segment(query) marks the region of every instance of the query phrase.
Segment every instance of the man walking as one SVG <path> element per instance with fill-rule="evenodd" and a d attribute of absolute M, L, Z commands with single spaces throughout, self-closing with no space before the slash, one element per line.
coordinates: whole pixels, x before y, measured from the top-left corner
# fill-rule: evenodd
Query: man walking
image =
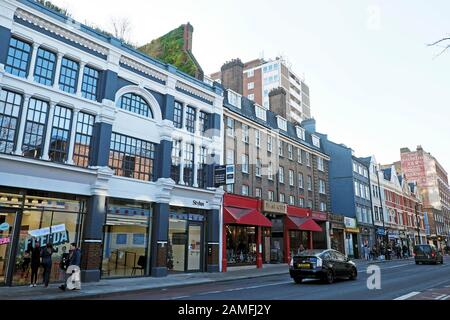
<path fill-rule="evenodd" d="M 70 246 L 69 256 L 68 261 L 68 268 L 71 266 L 80 266 L 81 254 L 81 250 L 77 247 L 76 243 L 72 243 Z M 61 290 L 65 291 L 67 286 L 67 280 L 71 275 L 66 273 L 65 276 L 65 283 L 59 287 Z"/>

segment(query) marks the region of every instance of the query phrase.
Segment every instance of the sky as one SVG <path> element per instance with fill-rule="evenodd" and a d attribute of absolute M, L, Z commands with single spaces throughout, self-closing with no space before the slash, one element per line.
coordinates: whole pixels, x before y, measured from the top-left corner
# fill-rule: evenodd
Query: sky
<path fill-rule="evenodd" d="M 450 0 L 436 0 L 432 2 L 410 0 L 279 0 L 275 1 L 263 0 L 190 0 L 147 1 L 131 0 L 52 0 L 55 4 L 68 9 L 76 20 L 93 24 L 110 31 L 112 19 L 128 18 L 131 22 L 130 41 L 142 45 L 189 21 L 194 26 L 193 52 L 207 75 L 218 70 L 224 62 L 237 58 L 246 61 L 263 56 L 268 59 L 284 55 L 292 65 L 294 72 L 303 77 L 310 88 L 311 110 L 319 132 L 326 133 L 332 141 L 350 146 L 357 156 L 375 155 L 379 163 L 385 164 L 400 160 L 400 148 L 409 147 L 412 151 L 419 145 L 436 157 L 450 174 L 450 50 L 438 56 L 443 48 L 426 45 L 450 34 Z"/>

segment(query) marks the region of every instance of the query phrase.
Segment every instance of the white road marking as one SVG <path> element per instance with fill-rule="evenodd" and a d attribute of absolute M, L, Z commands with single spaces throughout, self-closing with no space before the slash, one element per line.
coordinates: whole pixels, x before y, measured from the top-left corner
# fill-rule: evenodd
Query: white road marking
<path fill-rule="evenodd" d="M 187 298 L 190 296 L 179 296 L 177 297 L 169 298 L 169 300 L 174 300 Z"/>
<path fill-rule="evenodd" d="M 405 300 L 412 297 L 417 295 L 421 293 L 419 292 L 411 292 L 411 293 L 401 296 L 393 300 Z"/>
<path fill-rule="evenodd" d="M 444 294 L 439 296 L 438 296 L 433 299 L 436 300 L 442 300 L 440 299 L 446 297 L 446 295 Z"/>

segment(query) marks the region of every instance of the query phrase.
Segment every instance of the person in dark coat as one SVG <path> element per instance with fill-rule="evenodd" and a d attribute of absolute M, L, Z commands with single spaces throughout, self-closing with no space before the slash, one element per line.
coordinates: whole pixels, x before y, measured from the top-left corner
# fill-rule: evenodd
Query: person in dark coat
<path fill-rule="evenodd" d="M 38 272 L 41 262 L 41 251 L 40 244 L 36 239 L 34 246 L 31 250 L 31 282 L 30 287 L 36 287 L 37 280 L 38 276 Z"/>
<path fill-rule="evenodd" d="M 81 261 L 81 250 L 78 248 L 76 243 L 72 243 L 70 247 L 69 255 L 68 260 L 68 267 L 73 266 L 78 266 L 79 268 Z M 59 287 L 62 291 L 66 290 L 67 284 L 66 285 L 67 280 L 71 275 L 66 273 L 65 283 Z"/>
<path fill-rule="evenodd" d="M 44 281 L 44 285 L 47 289 L 50 279 L 50 277 L 52 265 L 52 256 L 56 251 L 51 243 L 47 243 L 46 247 L 42 250 L 41 255 L 42 259 L 42 263 L 44 270 L 43 275 Z"/>

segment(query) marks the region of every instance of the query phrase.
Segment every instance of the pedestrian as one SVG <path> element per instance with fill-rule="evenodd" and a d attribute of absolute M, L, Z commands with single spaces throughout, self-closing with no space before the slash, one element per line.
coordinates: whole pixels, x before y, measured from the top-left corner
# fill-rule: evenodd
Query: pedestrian
<path fill-rule="evenodd" d="M 45 248 L 43 249 L 41 253 L 42 259 L 42 265 L 44 270 L 43 273 L 44 286 L 47 288 L 50 280 L 51 271 L 52 267 L 52 256 L 56 251 L 51 243 L 47 243 Z"/>
<path fill-rule="evenodd" d="M 66 271 L 70 266 L 80 266 L 81 258 L 81 250 L 78 248 L 76 243 L 72 243 L 70 246 L 69 254 L 68 259 Z M 65 282 L 64 284 L 59 287 L 61 290 L 65 291 L 67 287 L 67 283 L 66 285 L 67 280 L 71 275 L 66 273 Z"/>
<path fill-rule="evenodd" d="M 364 247 L 364 256 L 366 260 L 369 260 L 370 256 L 369 258 L 369 249 L 368 244 L 365 244 Z"/>
<path fill-rule="evenodd" d="M 66 252 L 66 248 L 65 245 L 62 249 L 62 251 L 60 263 L 59 267 L 60 269 L 60 275 L 59 280 L 64 281 L 65 277 L 65 274 L 69 264 L 69 254 L 70 253 Z"/>
<path fill-rule="evenodd" d="M 397 243 L 396 250 L 397 259 L 402 259 L 402 251 L 399 243 L 398 245 Z"/>
<path fill-rule="evenodd" d="M 26 250 L 24 252 L 23 257 L 23 261 L 21 265 L 22 269 L 21 279 L 22 278 L 23 280 L 23 278 L 27 279 L 29 274 L 29 270 L 31 261 L 31 257 L 32 245 L 33 244 L 29 243 Z"/>
<path fill-rule="evenodd" d="M 298 249 L 299 253 L 301 253 L 305 251 L 305 249 L 302 243 L 301 245 L 300 243 L 299 250 Z"/>
<path fill-rule="evenodd" d="M 408 258 L 409 256 L 408 251 L 408 247 L 405 245 L 404 244 L 402 249 L 403 251 L 403 258 Z"/>
<path fill-rule="evenodd" d="M 41 262 L 41 250 L 39 241 L 35 240 L 34 241 L 34 246 L 31 251 L 31 278 L 30 287 L 36 287 L 37 280 L 38 276 L 38 272 Z"/>

